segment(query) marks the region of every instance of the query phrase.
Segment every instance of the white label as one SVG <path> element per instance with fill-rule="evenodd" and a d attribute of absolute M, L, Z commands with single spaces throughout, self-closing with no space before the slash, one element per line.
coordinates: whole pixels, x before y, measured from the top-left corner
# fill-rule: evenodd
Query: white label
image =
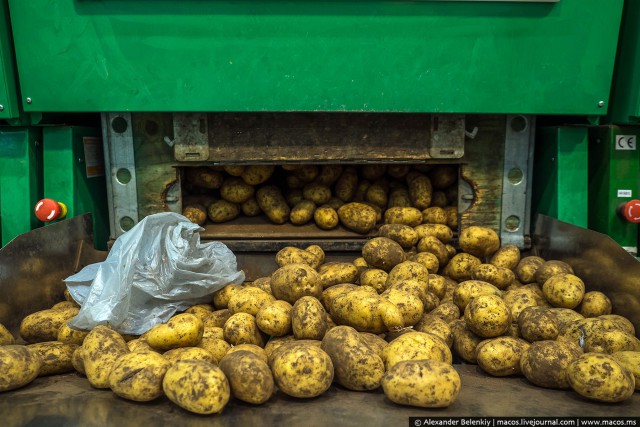
<path fill-rule="evenodd" d="M 85 160 L 86 174 L 87 178 L 97 177 L 105 175 L 104 158 L 102 139 L 98 137 L 84 137 L 83 140 Z"/>
<path fill-rule="evenodd" d="M 620 189 L 618 190 L 617 191 L 617 197 L 629 198 L 632 197 L 632 190 L 624 190 Z"/>
<path fill-rule="evenodd" d="M 617 135 L 615 138 L 615 150 L 636 150 L 636 135 Z"/>

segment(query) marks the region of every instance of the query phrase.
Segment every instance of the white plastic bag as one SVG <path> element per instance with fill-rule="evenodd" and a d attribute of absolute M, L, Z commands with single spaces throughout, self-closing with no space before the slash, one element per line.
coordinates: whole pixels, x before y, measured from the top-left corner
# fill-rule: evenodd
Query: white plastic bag
<path fill-rule="evenodd" d="M 180 214 L 166 212 L 148 216 L 126 233 L 118 238 L 105 261 L 87 266 L 78 273 L 67 278 L 65 282 L 74 300 L 81 305 L 81 311 L 68 324 L 73 328 L 89 330 L 99 324 L 110 325 L 119 332 L 129 334 L 141 334 L 157 324 L 165 322 L 177 311 L 182 311 L 194 304 L 211 302 L 213 293 L 231 283 L 238 284 L 244 281 L 244 272 L 237 271 L 236 256 L 221 242 L 200 243 L 199 231 L 203 229 Z"/>

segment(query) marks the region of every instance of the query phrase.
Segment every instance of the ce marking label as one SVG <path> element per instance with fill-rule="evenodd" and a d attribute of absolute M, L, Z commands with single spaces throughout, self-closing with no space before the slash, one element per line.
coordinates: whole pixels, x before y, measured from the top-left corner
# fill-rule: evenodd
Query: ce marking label
<path fill-rule="evenodd" d="M 615 150 L 636 150 L 636 135 L 617 135 L 615 138 Z"/>

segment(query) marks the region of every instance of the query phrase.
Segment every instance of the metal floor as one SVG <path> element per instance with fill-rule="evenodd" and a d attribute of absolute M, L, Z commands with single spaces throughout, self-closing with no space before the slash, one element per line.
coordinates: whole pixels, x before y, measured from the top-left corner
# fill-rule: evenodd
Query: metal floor
<path fill-rule="evenodd" d="M 617 404 L 605 404 L 588 401 L 571 390 L 551 390 L 533 386 L 522 377 L 508 378 L 489 377 L 473 365 L 454 365 L 462 378 L 462 389 L 457 401 L 447 409 L 425 409 L 399 406 L 389 401 L 380 390 L 373 392 L 352 392 L 335 385 L 327 392 L 318 398 L 307 400 L 292 398 L 277 392 L 268 402 L 260 406 L 253 406 L 232 399 L 221 414 L 201 416 L 186 412 L 165 398 L 149 403 L 136 403 L 118 398 L 111 391 L 93 389 L 85 378 L 75 374 L 39 378 L 26 387 L 0 394 L 0 424 L 5 427 L 32 426 L 44 427 L 55 426 L 145 426 L 210 426 L 288 425 L 310 427 L 323 426 L 408 426 L 409 416 L 439 417 L 482 416 L 549 416 L 554 417 L 571 416 L 582 417 L 597 416 L 640 417 L 640 393 L 636 392 L 630 400 Z"/>

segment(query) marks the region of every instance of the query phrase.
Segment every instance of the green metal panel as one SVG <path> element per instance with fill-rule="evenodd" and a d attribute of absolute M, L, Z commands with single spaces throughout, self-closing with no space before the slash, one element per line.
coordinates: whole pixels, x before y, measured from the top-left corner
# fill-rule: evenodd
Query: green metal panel
<path fill-rule="evenodd" d="M 35 128 L 5 127 L 0 129 L 0 201 L 0 216 L 2 220 L 2 246 L 18 235 L 40 226 L 33 212 L 35 204 L 42 196 L 41 139 L 41 129 Z"/>
<path fill-rule="evenodd" d="M 616 64 L 610 118 L 611 123 L 623 124 L 636 123 L 640 122 L 640 1 L 634 0 L 627 0 L 625 3 L 621 29 L 620 42 Z"/>
<path fill-rule="evenodd" d="M 44 196 L 65 204 L 68 209 L 67 217 L 72 217 L 89 212 L 93 215 L 94 241 L 97 249 L 105 249 L 108 238 L 108 214 L 102 140 L 99 128 L 92 128 L 64 126 L 43 128 Z"/>
<path fill-rule="evenodd" d="M 7 0 L 0 0 L 0 120 L 12 119 L 19 117 L 18 103 L 16 90 L 17 86 L 14 73 L 14 68 L 13 49 L 11 35 Z"/>
<path fill-rule="evenodd" d="M 602 114 L 606 113 L 623 0 L 561 0 L 557 3 L 525 2 L 449 2 L 362 0 L 332 1 L 310 0 L 288 1 L 249 0 L 239 1 L 189 0 L 63 0 L 9 0 L 22 96 L 33 101 L 24 105 L 26 111 L 376 111 L 559 114 Z"/>
<path fill-rule="evenodd" d="M 634 135 L 636 140 L 640 137 L 640 126 L 603 126 L 591 129 L 589 139 L 589 228 L 607 234 L 622 246 L 626 248 L 631 252 L 637 252 L 638 240 L 638 224 L 634 224 L 627 221 L 618 213 L 619 208 L 627 201 L 639 198 L 640 184 L 640 165 L 638 159 L 638 148 L 631 150 L 624 150 L 616 149 L 616 135 Z"/>
<path fill-rule="evenodd" d="M 537 137 L 534 161 L 533 208 L 535 212 L 544 214 L 581 227 L 587 227 L 588 221 L 588 133 L 587 127 L 546 127 L 537 130 Z"/>

